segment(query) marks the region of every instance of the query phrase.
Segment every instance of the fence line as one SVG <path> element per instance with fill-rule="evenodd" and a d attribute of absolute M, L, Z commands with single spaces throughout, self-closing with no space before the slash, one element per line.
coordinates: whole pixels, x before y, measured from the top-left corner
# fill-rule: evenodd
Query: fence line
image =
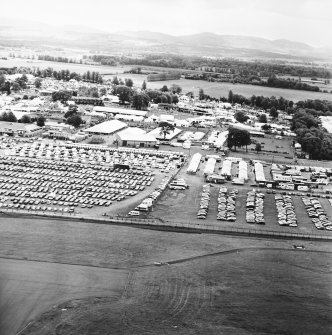
<path fill-rule="evenodd" d="M 172 222 L 155 219 L 147 219 L 133 218 L 118 216 L 107 216 L 100 218 L 96 217 L 82 216 L 73 213 L 72 215 L 65 213 L 60 215 L 59 213 L 35 213 L 24 211 L 5 211 L 1 210 L 0 214 L 15 217 L 23 216 L 29 218 L 29 217 L 50 218 L 66 220 L 81 221 L 103 224 L 115 224 L 160 230 L 178 231 L 196 233 L 210 233 L 241 236 L 251 236 L 265 238 L 294 239 L 308 240 L 325 241 L 332 241 L 332 236 L 314 234 L 291 232 L 282 232 L 271 230 L 259 230 L 252 228 L 244 228 L 222 227 L 218 225 L 201 223 L 193 224 L 182 222 Z"/>

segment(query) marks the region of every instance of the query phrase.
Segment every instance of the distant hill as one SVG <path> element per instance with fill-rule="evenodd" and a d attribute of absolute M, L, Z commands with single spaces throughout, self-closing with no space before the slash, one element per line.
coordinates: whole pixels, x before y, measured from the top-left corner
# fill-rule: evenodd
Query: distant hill
<path fill-rule="evenodd" d="M 305 59 L 314 58 L 332 59 L 332 47 L 316 48 L 306 44 L 283 39 L 273 40 L 249 36 L 221 35 L 208 32 L 190 35 L 174 36 L 158 32 L 142 31 L 123 31 L 111 33 L 86 26 L 64 26 L 58 27 L 26 20 L 9 20 L 0 18 L 0 44 L 30 45 L 47 45 L 60 46 L 105 52 L 141 52 L 162 52 L 204 56 L 261 57 L 265 58 L 296 57 Z"/>

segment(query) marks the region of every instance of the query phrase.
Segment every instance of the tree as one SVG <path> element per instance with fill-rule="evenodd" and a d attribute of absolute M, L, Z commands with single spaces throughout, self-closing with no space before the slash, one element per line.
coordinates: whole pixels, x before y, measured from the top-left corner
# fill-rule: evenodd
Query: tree
<path fill-rule="evenodd" d="M 125 82 L 125 84 L 126 86 L 131 88 L 132 86 L 133 88 L 133 80 L 129 78 L 127 79 L 126 77 Z"/>
<path fill-rule="evenodd" d="M 235 147 L 234 148 L 236 152 L 236 147 L 241 147 L 246 146 L 246 152 L 247 150 L 247 145 L 251 144 L 250 134 L 248 131 L 232 127 L 230 127 L 228 136 L 227 140 L 227 144 L 229 148 Z"/>
<path fill-rule="evenodd" d="M 31 123 L 31 118 L 27 115 L 23 115 L 19 121 L 21 123 Z"/>
<path fill-rule="evenodd" d="M 233 103 L 233 94 L 232 90 L 230 90 L 228 96 L 228 101 L 229 103 Z"/>
<path fill-rule="evenodd" d="M 147 85 L 145 79 L 142 84 L 142 89 L 144 92 L 147 88 Z"/>
<path fill-rule="evenodd" d="M 52 94 L 52 99 L 53 101 L 57 101 L 59 100 L 63 102 L 68 101 L 72 96 L 72 92 L 70 91 L 66 91 L 62 90 L 64 91 L 60 91 L 54 92 Z"/>
<path fill-rule="evenodd" d="M 79 127 L 83 122 L 82 118 L 78 115 L 76 114 L 77 115 L 70 116 L 67 120 L 67 124 L 69 124 L 75 127 L 75 128 L 79 128 Z"/>
<path fill-rule="evenodd" d="M 256 143 L 255 149 L 257 153 L 261 151 L 262 150 L 262 146 L 261 143 Z"/>
<path fill-rule="evenodd" d="M 170 88 L 170 91 L 174 94 L 180 94 L 182 92 L 182 88 L 178 85 L 174 84 L 172 84 Z"/>
<path fill-rule="evenodd" d="M 5 121 L 12 122 L 17 122 L 17 119 L 13 112 L 10 111 L 7 115 L 7 120 Z"/>
<path fill-rule="evenodd" d="M 45 125 L 45 117 L 41 116 L 37 118 L 37 123 L 36 121 L 37 126 L 42 127 L 46 126 Z"/>
<path fill-rule="evenodd" d="M 261 123 L 267 123 L 267 118 L 266 114 L 262 114 L 260 115 L 259 116 L 258 121 Z"/>
<path fill-rule="evenodd" d="M 127 102 L 131 102 L 131 101 L 133 94 L 133 90 L 129 87 L 121 85 L 118 85 L 115 90 L 115 92 L 119 97 L 120 102 L 124 103 Z"/>
<path fill-rule="evenodd" d="M 101 96 L 103 96 L 107 94 L 107 91 L 105 87 L 101 87 L 103 88 L 100 88 L 99 92 Z"/>
<path fill-rule="evenodd" d="M 163 92 L 168 92 L 169 90 L 167 86 L 168 85 L 163 85 L 161 89 L 159 90 Z"/>
<path fill-rule="evenodd" d="M 276 118 L 278 117 L 278 112 L 274 106 L 272 106 L 270 110 L 270 116 L 275 119 Z"/>
<path fill-rule="evenodd" d="M 147 94 L 143 93 L 136 93 L 133 95 L 133 99 L 132 106 L 133 107 L 138 110 L 146 109 L 148 107 L 150 99 L 149 98 Z"/>
<path fill-rule="evenodd" d="M 205 98 L 204 90 L 201 88 L 199 90 L 199 100 L 204 100 Z"/>
<path fill-rule="evenodd" d="M 34 83 L 35 87 L 39 89 L 40 87 L 41 89 L 42 82 L 41 78 L 36 78 Z"/>
<path fill-rule="evenodd" d="M 8 121 L 8 116 L 7 112 L 3 112 L 0 117 L 0 120 L 3 121 Z"/>
<path fill-rule="evenodd" d="M 265 124 L 260 128 L 264 131 L 267 132 L 271 132 L 271 126 L 267 124 Z"/>
<path fill-rule="evenodd" d="M 21 88 L 19 84 L 17 82 L 13 82 L 12 87 L 11 87 L 14 92 L 18 92 Z"/>
<path fill-rule="evenodd" d="M 176 127 L 172 124 L 168 122 L 162 122 L 159 124 L 160 130 L 160 134 L 163 135 L 165 141 L 166 138 L 166 135 L 170 134 L 175 128 Z"/>
<path fill-rule="evenodd" d="M 241 111 L 237 111 L 239 112 L 236 112 L 234 116 L 237 121 L 241 123 L 247 122 L 246 121 L 250 118 L 246 115 L 245 114 L 245 113 Z"/>

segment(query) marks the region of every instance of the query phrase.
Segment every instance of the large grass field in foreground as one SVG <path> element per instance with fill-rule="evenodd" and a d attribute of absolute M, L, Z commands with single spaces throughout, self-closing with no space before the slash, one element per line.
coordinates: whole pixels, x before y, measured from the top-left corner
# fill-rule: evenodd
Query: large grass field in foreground
<path fill-rule="evenodd" d="M 211 334 L 326 334 L 331 332 L 331 309 L 332 305 L 331 288 L 331 245 L 327 243 L 283 241 L 230 237 L 215 235 L 174 233 L 77 222 L 1 217 L 0 222 L 0 290 L 1 294 L 0 327 L 2 335 L 16 334 L 19 329 L 24 335 L 61 334 Z M 305 246 L 306 250 L 296 250 L 292 247 L 298 242 Z M 156 266 L 153 262 L 168 262 L 170 265 Z"/>

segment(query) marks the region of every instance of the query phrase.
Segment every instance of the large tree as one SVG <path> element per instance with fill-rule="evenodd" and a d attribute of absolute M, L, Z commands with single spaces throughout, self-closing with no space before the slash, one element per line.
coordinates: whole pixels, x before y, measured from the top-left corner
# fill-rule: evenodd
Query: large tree
<path fill-rule="evenodd" d="M 234 127 L 230 127 L 227 142 L 228 147 L 230 148 L 234 147 L 235 151 L 237 147 L 241 147 L 246 146 L 246 152 L 247 150 L 247 145 L 251 145 L 250 133 L 246 130 L 239 129 Z"/>
<path fill-rule="evenodd" d="M 118 96 L 121 103 L 130 102 L 131 102 L 133 94 L 133 89 L 132 89 L 129 87 L 123 85 L 119 85 L 115 88 L 115 92 Z"/>
<path fill-rule="evenodd" d="M 148 107 L 150 99 L 149 98 L 147 94 L 143 93 L 135 93 L 134 92 L 132 105 L 135 109 L 140 110 L 144 110 Z"/>
<path fill-rule="evenodd" d="M 79 127 L 83 122 L 82 118 L 78 115 L 76 114 L 77 115 L 70 116 L 67 120 L 67 124 L 69 124 L 75 127 L 75 128 L 79 128 Z"/>
<path fill-rule="evenodd" d="M 41 116 L 37 118 L 37 126 L 42 127 L 46 126 L 45 125 L 45 117 Z"/>
<path fill-rule="evenodd" d="M 162 122 L 159 124 L 160 130 L 160 134 L 163 135 L 165 141 L 166 138 L 166 135 L 170 134 L 175 128 L 175 127 L 172 123 L 166 122 Z"/>
<path fill-rule="evenodd" d="M 234 116 L 237 121 L 241 123 L 242 123 L 246 122 L 249 118 L 244 112 L 240 111 L 236 112 Z"/>

